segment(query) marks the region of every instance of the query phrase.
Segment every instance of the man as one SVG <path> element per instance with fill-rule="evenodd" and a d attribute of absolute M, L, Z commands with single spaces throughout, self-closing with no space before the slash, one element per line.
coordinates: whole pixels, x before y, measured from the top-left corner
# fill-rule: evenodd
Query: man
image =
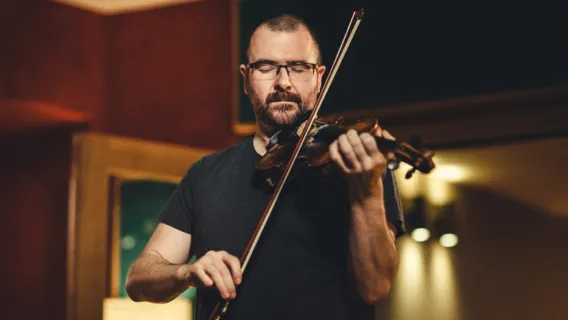
<path fill-rule="evenodd" d="M 374 319 L 374 306 L 388 295 L 398 264 L 395 238 L 405 231 L 394 178 L 386 166 L 386 156 L 379 152 L 374 139 L 368 134 L 347 133 L 331 144 L 330 152 L 339 174 L 323 178 L 315 172 L 305 172 L 295 177 L 286 184 L 246 270 L 242 272 L 239 260 L 271 196 L 270 192 L 255 182 L 255 165 L 265 152 L 271 135 L 278 129 L 294 123 L 313 108 L 322 84 L 325 67 L 321 65 L 319 46 L 306 24 L 298 18 L 285 15 L 264 22 L 255 31 L 250 40 L 248 54 L 249 64 L 239 66 L 245 83 L 245 92 L 249 95 L 255 111 L 257 128 L 255 135 L 232 147 L 205 157 L 191 167 L 160 215 L 160 222 L 143 253 L 131 267 L 126 283 L 127 292 L 133 300 L 161 303 L 171 301 L 189 287 L 197 287 L 196 319 L 207 319 L 217 302 L 224 299 L 232 299 L 225 319 L 350 319 Z M 189 265 L 188 259 L 195 254 L 198 259 Z"/>

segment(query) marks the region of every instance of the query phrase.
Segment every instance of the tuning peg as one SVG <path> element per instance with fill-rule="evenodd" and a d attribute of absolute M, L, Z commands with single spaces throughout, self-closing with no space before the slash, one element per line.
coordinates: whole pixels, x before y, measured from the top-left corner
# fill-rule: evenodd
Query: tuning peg
<path fill-rule="evenodd" d="M 413 168 L 407 172 L 405 176 L 406 179 L 410 179 L 415 171 L 416 171 L 416 168 Z"/>

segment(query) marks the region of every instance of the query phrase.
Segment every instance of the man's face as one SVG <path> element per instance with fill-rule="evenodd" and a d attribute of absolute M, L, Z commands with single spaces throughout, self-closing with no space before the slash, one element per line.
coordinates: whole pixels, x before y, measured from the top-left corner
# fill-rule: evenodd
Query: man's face
<path fill-rule="evenodd" d="M 285 68 L 278 69 L 273 66 L 277 64 L 284 65 L 298 63 L 316 64 L 318 55 L 316 46 L 308 31 L 304 27 L 292 32 L 286 32 L 272 31 L 265 27 L 262 27 L 256 31 L 251 40 L 249 55 L 249 63 L 262 61 L 266 63 L 257 64 L 257 68 L 248 69 L 244 64 L 239 67 L 245 83 L 245 93 L 249 95 L 252 103 L 257 120 L 263 128 L 272 128 L 279 125 L 285 125 L 294 123 L 306 112 L 313 109 L 321 86 L 322 77 L 325 71 L 325 66 L 317 66 L 313 69 L 304 69 L 302 64 L 289 67 L 290 76 Z"/>

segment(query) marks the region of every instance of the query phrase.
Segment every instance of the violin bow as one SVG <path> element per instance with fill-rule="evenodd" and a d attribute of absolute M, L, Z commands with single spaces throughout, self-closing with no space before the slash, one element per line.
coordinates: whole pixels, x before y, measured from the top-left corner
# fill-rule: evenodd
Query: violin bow
<path fill-rule="evenodd" d="M 283 189 L 285 183 L 292 170 L 294 164 L 304 144 L 312 126 L 316 118 L 322 103 L 339 67 L 356 32 L 363 17 L 364 11 L 361 9 L 353 12 L 350 22 L 334 61 L 330 70 L 329 75 L 324 84 L 321 95 L 317 99 L 316 104 L 309 118 L 306 122 L 291 157 L 289 159 L 281 177 L 265 210 L 254 233 L 246 247 L 241 257 L 241 269 L 243 274 L 249 262 L 255 248 L 261 236 L 267 222 Z M 218 302 L 208 320 L 220 320 L 226 314 L 231 300 L 225 300 L 222 310 L 221 308 L 221 302 Z"/>

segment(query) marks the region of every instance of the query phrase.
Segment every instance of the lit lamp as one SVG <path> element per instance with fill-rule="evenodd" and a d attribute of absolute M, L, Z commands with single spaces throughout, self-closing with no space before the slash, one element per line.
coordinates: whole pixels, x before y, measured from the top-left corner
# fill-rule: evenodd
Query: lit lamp
<path fill-rule="evenodd" d="M 457 230 L 456 213 L 454 204 L 450 204 L 440 207 L 439 211 L 436 216 L 434 223 L 434 227 L 439 238 L 438 240 L 441 246 L 449 248 L 457 245 L 459 241 L 457 234 Z"/>
<path fill-rule="evenodd" d="M 412 209 L 410 212 L 405 218 L 409 231 L 411 230 L 411 235 L 412 239 L 418 242 L 423 242 L 427 241 L 430 237 L 430 232 L 426 225 L 426 200 L 422 197 L 418 197 L 414 199 L 413 198 Z"/>

